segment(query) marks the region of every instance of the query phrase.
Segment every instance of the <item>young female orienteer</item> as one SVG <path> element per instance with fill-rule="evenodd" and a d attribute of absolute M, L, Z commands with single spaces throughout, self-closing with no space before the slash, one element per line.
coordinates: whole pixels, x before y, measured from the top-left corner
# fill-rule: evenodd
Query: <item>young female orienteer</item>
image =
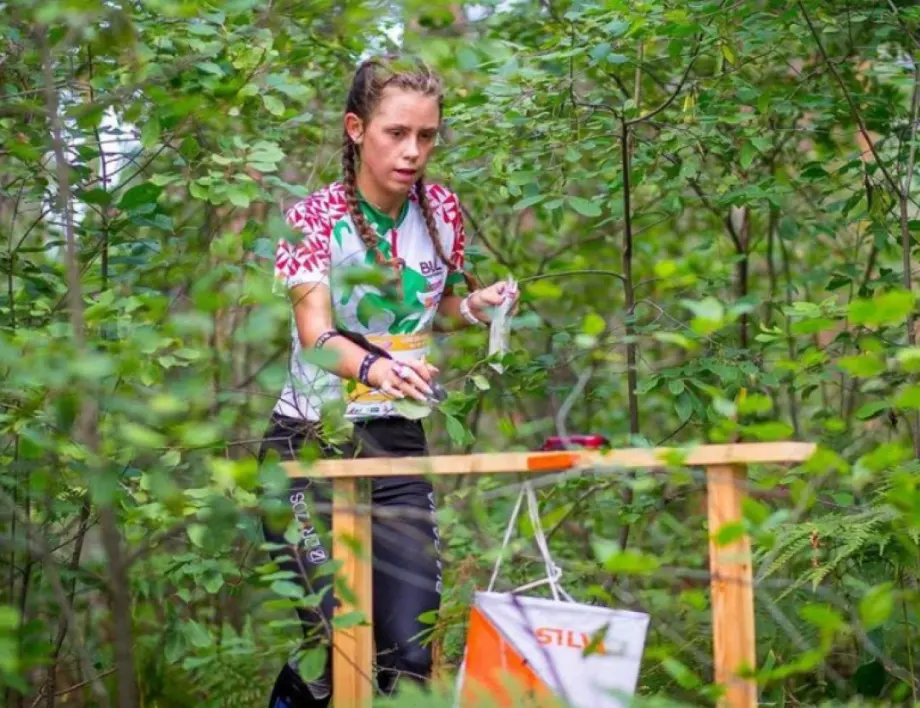
<path fill-rule="evenodd" d="M 489 322 L 489 309 L 517 296 L 517 289 L 503 282 L 478 290 L 464 274 L 464 226 L 458 198 L 450 190 L 424 181 L 425 168 L 435 144 L 442 118 L 442 86 L 438 78 L 419 63 L 386 56 L 360 64 L 347 97 L 344 121 L 342 179 L 321 189 L 287 210 L 287 222 L 299 233 L 295 243 L 279 240 L 275 272 L 287 287 L 293 305 L 292 352 L 289 378 L 275 407 L 260 450 L 260 461 L 270 454 L 290 461 L 307 441 L 316 443 L 324 456 L 419 456 L 429 454 L 421 422 L 399 416 L 393 401 L 404 397 L 426 401 L 439 371 L 425 361 L 430 332 Z M 373 480 L 372 507 L 394 513 L 373 520 L 373 621 L 380 690 L 391 693 L 400 676 L 424 681 L 430 674 L 431 654 L 420 636 L 426 628 L 418 616 L 440 608 L 441 577 L 432 485 L 420 476 L 407 476 Z M 328 528 L 329 513 L 308 510 L 314 503 L 329 508 L 329 484 L 316 479 L 294 479 L 285 501 L 300 529 L 295 558 L 283 550 L 272 554 L 282 568 L 293 572 L 308 594 L 323 593 L 317 610 L 298 609 L 306 646 L 326 646 L 333 606 L 330 575 L 321 569 L 329 559 L 328 542 L 317 534 L 314 515 Z M 337 660 L 330 651 L 321 678 L 304 682 L 293 658 L 279 673 L 268 708 L 302 708 L 330 704 L 332 661 Z M 340 400 L 354 429 L 349 443 L 337 446 L 323 438 L 319 421 L 323 407 Z M 355 267 L 390 268 L 397 286 L 388 290 L 355 283 Z M 340 329 L 358 333 L 398 357 L 379 357 L 340 333 Z M 316 348 L 335 353 L 334 364 L 319 366 L 301 360 L 301 352 Z M 265 521 L 266 540 L 284 545 L 284 527 Z M 454 293 L 454 285 L 466 279 L 470 292 L 465 298 Z"/>

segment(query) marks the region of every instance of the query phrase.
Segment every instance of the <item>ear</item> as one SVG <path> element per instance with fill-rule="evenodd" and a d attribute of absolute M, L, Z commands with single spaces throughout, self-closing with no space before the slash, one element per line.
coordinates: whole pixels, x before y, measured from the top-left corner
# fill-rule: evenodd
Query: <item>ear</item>
<path fill-rule="evenodd" d="M 360 146 L 363 137 L 364 129 L 364 125 L 362 119 L 353 113 L 350 112 L 345 114 L 344 123 L 345 129 L 352 141 Z"/>

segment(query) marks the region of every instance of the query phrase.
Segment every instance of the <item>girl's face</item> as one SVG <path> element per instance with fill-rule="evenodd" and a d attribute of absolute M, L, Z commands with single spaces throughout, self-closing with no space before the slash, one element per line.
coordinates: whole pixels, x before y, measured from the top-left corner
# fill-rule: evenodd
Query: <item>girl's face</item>
<path fill-rule="evenodd" d="M 365 179 L 385 195 L 405 196 L 422 175 L 436 140 L 440 118 L 437 98 L 414 91 L 387 86 L 367 124 L 351 112 L 345 116 L 346 127 L 352 139 L 360 146 L 361 170 Z"/>

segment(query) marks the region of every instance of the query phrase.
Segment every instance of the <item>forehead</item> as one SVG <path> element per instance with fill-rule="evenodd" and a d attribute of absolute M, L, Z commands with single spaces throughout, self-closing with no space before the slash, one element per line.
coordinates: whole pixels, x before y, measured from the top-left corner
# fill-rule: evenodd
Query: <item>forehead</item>
<path fill-rule="evenodd" d="M 374 112 L 373 119 L 382 123 L 406 125 L 419 128 L 426 127 L 437 128 L 440 118 L 437 98 L 416 91 L 390 86 L 382 91 L 381 99 Z"/>

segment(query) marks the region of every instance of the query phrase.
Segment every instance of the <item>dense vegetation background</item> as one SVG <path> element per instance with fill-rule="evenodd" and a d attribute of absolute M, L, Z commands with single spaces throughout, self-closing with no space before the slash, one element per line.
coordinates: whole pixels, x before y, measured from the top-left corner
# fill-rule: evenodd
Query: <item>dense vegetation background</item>
<path fill-rule="evenodd" d="M 744 523 L 756 550 L 759 675 L 763 705 L 916 703 L 920 554 L 920 359 L 915 322 L 919 184 L 916 179 L 920 101 L 920 8 L 905 0 L 694 1 L 546 0 L 474 4 L 306 0 L 10 1 L 0 3 L 0 688 L 6 706 L 263 706 L 280 662 L 298 638 L 291 603 L 305 600 L 268 561 L 258 526 L 262 487 L 278 488 L 278 470 L 257 471 L 253 455 L 287 367 L 289 305 L 271 286 L 271 261 L 285 206 L 338 176 L 342 104 L 351 73 L 363 53 L 399 44 L 433 62 L 449 84 L 445 132 L 430 174 L 458 191 L 466 209 L 472 269 L 486 282 L 511 273 L 523 283 L 523 303 L 502 377 L 486 365 L 486 331 L 469 331 L 441 343 L 452 399 L 427 422 L 436 451 L 533 449 L 555 431 L 600 432 L 618 446 L 791 439 L 820 442 L 820 454 L 802 467 L 757 469 Z M 646 610 L 653 616 L 638 691 L 648 703 L 713 704 L 706 533 L 700 471 L 674 469 L 665 474 L 601 473 L 540 486 L 545 522 L 567 586 L 579 600 Z M 469 593 L 484 585 L 514 494 L 506 478 L 438 482 L 447 588 L 437 629 L 440 667 L 449 680 L 462 650 Z M 534 549 L 523 543 L 508 583 L 530 579 L 540 572 Z"/>

